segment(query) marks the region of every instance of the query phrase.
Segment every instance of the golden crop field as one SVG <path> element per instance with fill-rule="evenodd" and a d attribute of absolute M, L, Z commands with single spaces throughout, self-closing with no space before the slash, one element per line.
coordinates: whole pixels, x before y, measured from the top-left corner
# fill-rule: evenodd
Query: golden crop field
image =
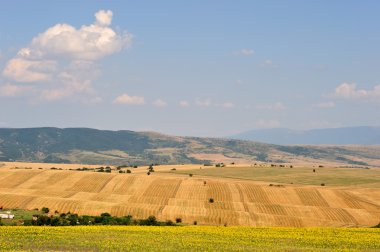
<path fill-rule="evenodd" d="M 358 186 L 346 184 L 328 186 L 295 184 L 277 184 L 276 180 L 287 175 L 267 168 L 275 183 L 269 186 L 270 176 L 263 180 L 255 181 L 255 177 L 242 179 L 220 178 L 214 175 L 210 176 L 165 173 L 176 167 L 177 171 L 199 170 L 212 172 L 214 168 L 208 168 L 191 165 L 177 166 L 158 166 L 155 172 L 148 176 L 145 167 L 131 170 L 133 174 L 105 173 L 63 170 L 37 169 L 20 169 L 0 168 L 0 206 L 7 208 L 31 209 L 47 207 L 52 211 L 77 213 L 81 215 L 98 215 L 105 212 L 118 216 L 131 215 L 135 218 L 146 218 L 152 214 L 162 221 L 181 218 L 184 223 L 191 224 L 195 221 L 200 225 L 311 227 L 319 226 L 328 227 L 368 227 L 376 225 L 380 222 L 380 190 L 371 179 L 376 179 L 376 169 L 370 169 L 369 183 Z M 314 176 L 309 168 L 310 176 Z M 212 197 L 214 203 L 209 202 Z M 259 177 L 265 177 L 262 173 Z"/>
<path fill-rule="evenodd" d="M 234 227 L 196 227 L 192 226 L 180 227 L 152 227 L 130 226 L 126 227 L 114 226 L 79 226 L 75 227 L 0 227 L 0 247 L 2 251 L 218 251 L 329 251 L 380 251 L 380 230 L 364 228 L 355 229 L 339 228 L 264 228 Z"/>

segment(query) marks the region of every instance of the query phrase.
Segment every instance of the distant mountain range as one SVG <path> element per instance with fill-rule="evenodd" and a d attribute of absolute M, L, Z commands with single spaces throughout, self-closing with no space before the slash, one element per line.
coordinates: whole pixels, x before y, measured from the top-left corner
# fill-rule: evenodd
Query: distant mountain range
<path fill-rule="evenodd" d="M 287 145 L 307 144 L 316 145 L 322 144 L 339 145 L 357 144 L 362 145 L 380 145 L 380 127 L 375 127 L 363 126 L 361 127 L 329 128 L 324 129 L 302 130 L 294 130 L 282 128 L 267 129 L 253 130 L 244 132 L 230 137 L 234 139 L 249 140 L 274 144 Z"/>
<path fill-rule="evenodd" d="M 69 128 L 65 129 L 55 128 L 28 128 L 22 129 L 0 128 L 0 167 L 2 161 L 18 161 L 62 163 L 110 164 L 119 165 L 124 164 L 137 165 L 154 163 L 167 164 L 195 163 L 200 164 L 222 162 L 228 163 L 237 162 L 251 162 L 300 163 L 311 162 L 316 164 L 329 163 L 352 165 L 369 165 L 380 166 L 380 146 L 284 146 L 241 140 L 225 139 L 169 136 L 152 132 L 136 132 L 124 130 L 120 131 L 99 130 L 86 128 Z"/>

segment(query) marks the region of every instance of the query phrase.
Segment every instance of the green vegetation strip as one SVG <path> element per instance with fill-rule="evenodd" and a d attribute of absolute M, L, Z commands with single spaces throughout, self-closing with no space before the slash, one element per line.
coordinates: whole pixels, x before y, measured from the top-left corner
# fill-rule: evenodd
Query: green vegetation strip
<path fill-rule="evenodd" d="M 0 230 L 0 245 L 1 251 L 84 251 L 119 251 L 123 250 L 132 251 L 253 251 L 357 251 L 380 251 L 380 229 L 360 228 L 355 229 L 343 228 L 261 228 L 239 227 L 216 227 L 194 226 L 173 227 L 111 226 L 87 226 L 65 227 L 22 227 L 2 226 Z"/>

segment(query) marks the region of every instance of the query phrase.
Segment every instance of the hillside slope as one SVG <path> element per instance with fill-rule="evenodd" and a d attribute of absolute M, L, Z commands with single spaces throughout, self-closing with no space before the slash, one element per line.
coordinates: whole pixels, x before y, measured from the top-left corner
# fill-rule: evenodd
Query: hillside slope
<path fill-rule="evenodd" d="M 69 128 L 65 129 L 55 128 L 28 128 L 26 129 L 0 129 L 0 161 L 18 161 L 41 162 L 104 164 L 143 164 L 156 163 L 165 164 L 188 163 L 231 162 L 255 162 L 259 161 L 285 163 L 305 162 L 359 165 L 367 165 L 380 166 L 380 146 L 370 146 L 282 146 L 249 141 L 226 139 L 166 136 L 158 133 L 125 131 L 113 131 L 82 128 Z"/>
<path fill-rule="evenodd" d="M 378 200 L 380 196 L 380 191 L 375 188 L 305 186 L 288 184 L 279 186 L 269 186 L 269 183 L 240 180 L 170 174 L 156 172 L 148 176 L 145 169 L 140 173 L 125 174 L 71 171 L 64 170 L 10 169 L 0 169 L 0 207 L 30 209 L 48 207 L 52 212 L 57 211 L 61 213 L 69 212 L 81 214 L 96 215 L 107 212 L 113 215 L 122 216 L 131 215 L 136 218 L 146 218 L 152 214 L 160 220 L 174 220 L 180 217 L 184 223 L 191 224 L 196 221 L 201 225 L 270 226 L 287 226 L 296 227 L 319 226 L 332 226 L 336 227 L 347 226 L 373 226 L 379 223 L 380 207 Z M 210 202 L 211 197 L 215 202 Z"/>

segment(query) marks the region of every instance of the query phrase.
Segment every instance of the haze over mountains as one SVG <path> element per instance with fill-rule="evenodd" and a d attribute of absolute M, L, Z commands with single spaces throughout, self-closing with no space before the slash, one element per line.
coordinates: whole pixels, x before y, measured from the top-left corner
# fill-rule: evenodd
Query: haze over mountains
<path fill-rule="evenodd" d="M 17 161 L 61 163 L 113 164 L 117 165 L 124 164 L 148 164 L 152 163 L 169 164 L 194 163 L 198 164 L 222 162 L 243 162 L 247 163 L 258 162 L 293 163 L 305 163 L 349 165 L 365 165 L 380 166 L 380 146 L 283 146 L 250 141 L 227 139 L 169 136 L 157 133 L 145 132 L 99 130 L 86 128 L 69 128 L 65 129 L 55 128 L 32 128 L 18 129 L 2 128 L 0 132 L 0 161 Z"/>
<path fill-rule="evenodd" d="M 249 140 L 274 144 L 286 145 L 305 144 L 310 144 L 315 145 L 320 144 L 343 145 L 351 144 L 368 145 L 380 145 L 380 127 L 360 126 L 362 127 L 327 128 L 323 129 L 301 130 L 294 130 L 283 128 L 264 129 L 248 131 L 232 136 L 233 139 Z"/>

